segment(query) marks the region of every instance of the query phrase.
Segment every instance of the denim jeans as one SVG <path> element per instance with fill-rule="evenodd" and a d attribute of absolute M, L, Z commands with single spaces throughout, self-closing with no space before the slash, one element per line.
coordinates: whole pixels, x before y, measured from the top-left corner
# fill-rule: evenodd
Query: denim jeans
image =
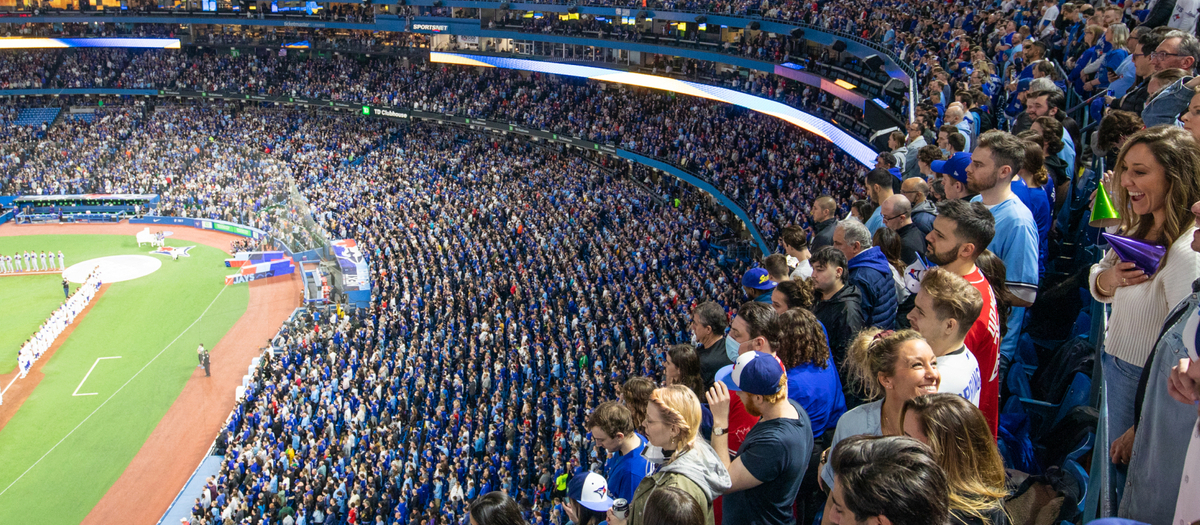
<path fill-rule="evenodd" d="M 1117 358 L 1106 352 L 1102 357 L 1103 376 L 1106 390 L 1108 410 L 1107 429 L 1109 444 L 1133 426 L 1137 386 L 1142 372 L 1142 368 Z M 1118 503 L 1124 490 L 1126 471 L 1123 467 L 1113 469 L 1114 474 L 1113 485 L 1117 492 L 1113 501 Z"/>

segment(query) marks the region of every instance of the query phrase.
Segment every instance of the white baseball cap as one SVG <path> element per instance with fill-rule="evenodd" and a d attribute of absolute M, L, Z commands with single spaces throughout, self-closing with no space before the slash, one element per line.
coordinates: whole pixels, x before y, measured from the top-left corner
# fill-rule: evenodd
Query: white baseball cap
<path fill-rule="evenodd" d="M 583 506 L 593 511 L 604 512 L 612 507 L 613 501 L 609 494 L 606 479 L 602 476 L 593 472 L 587 472 L 586 474 L 576 475 L 568 482 L 568 498 L 578 502 Z"/>

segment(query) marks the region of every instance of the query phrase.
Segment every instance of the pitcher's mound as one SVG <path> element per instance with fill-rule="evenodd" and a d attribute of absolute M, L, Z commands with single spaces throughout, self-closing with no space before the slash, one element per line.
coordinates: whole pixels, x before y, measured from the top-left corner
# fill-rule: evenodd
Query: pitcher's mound
<path fill-rule="evenodd" d="M 111 283 L 131 280 L 148 275 L 158 270 L 162 264 L 159 259 L 145 255 L 117 255 L 97 258 L 81 262 L 68 267 L 63 273 L 64 278 L 74 283 L 83 283 L 94 269 L 99 266 L 101 282 L 106 283 Z"/>

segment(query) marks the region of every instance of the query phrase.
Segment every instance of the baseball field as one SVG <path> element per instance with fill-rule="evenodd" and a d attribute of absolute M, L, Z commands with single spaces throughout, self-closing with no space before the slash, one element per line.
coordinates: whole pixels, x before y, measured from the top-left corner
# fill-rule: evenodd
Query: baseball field
<path fill-rule="evenodd" d="M 167 246 L 193 247 L 175 262 L 169 256 L 152 254 L 153 247 L 138 247 L 132 235 L 81 234 L 31 235 L 9 233 L 0 237 L 0 253 L 8 255 L 26 250 L 64 252 L 67 267 L 101 257 L 137 255 L 158 259 L 162 266 L 144 276 L 106 284 L 85 313 L 58 340 L 56 347 L 24 378 L 16 377 L 17 350 L 64 300 L 60 275 L 0 276 L 0 389 L 6 389 L 0 416 L 0 523 L 73 524 L 83 522 L 131 463 L 197 371 L 196 345 L 203 343 L 212 350 L 214 362 L 221 359 L 219 343 L 246 312 L 250 294 L 248 286 L 224 286 L 223 276 L 232 272 L 222 264 L 227 254 L 211 246 L 169 238 Z M 211 439 L 217 428 L 196 429 Z"/>

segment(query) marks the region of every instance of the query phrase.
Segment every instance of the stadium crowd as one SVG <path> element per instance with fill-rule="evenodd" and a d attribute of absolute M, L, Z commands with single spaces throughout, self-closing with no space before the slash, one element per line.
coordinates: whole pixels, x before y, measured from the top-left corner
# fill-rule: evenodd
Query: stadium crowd
<path fill-rule="evenodd" d="M 1036 379 L 1025 367 L 1059 371 L 1081 305 L 1080 291 L 1111 308 L 1100 360 L 1108 409 L 1102 420 L 1118 482 L 1113 504 L 1120 516 L 1142 523 L 1190 523 L 1200 516 L 1190 478 L 1200 475 L 1196 282 L 1200 279 L 1200 93 L 1200 44 L 1187 2 L 1098 7 L 1050 0 L 979 8 L 880 1 L 818 4 L 672 3 L 663 6 L 735 13 L 756 9 L 869 38 L 903 53 L 916 66 L 924 90 L 916 121 L 891 134 L 871 171 L 778 119 L 706 101 L 513 71 L 350 59 L 298 62 L 269 57 L 165 52 L 131 73 L 127 82 L 376 103 L 506 121 L 620 146 L 693 170 L 746 207 L 756 226 L 782 249 L 749 265 L 716 255 L 705 234 L 724 225 L 711 211 L 659 201 L 664 188 L 553 149 L 417 123 L 406 126 L 258 108 L 114 108 L 86 121 L 58 122 L 14 173 L 5 190 L 30 193 L 140 187 L 162 190 L 165 213 L 229 217 L 271 228 L 300 246 L 335 237 L 356 238 L 368 256 L 374 288 L 371 307 L 340 315 L 312 309 L 284 329 L 217 439 L 225 463 L 193 507 L 195 523 L 579 523 L 759 523 L 888 521 L 894 523 L 1005 523 L 1016 513 L 1029 486 L 1009 478 L 1005 466 L 1032 472 L 1077 461 L 1056 425 L 1036 459 L 1028 457 L 1001 402 L 1002 392 Z M 1157 246 L 1163 255 L 1149 264 L 1115 248 L 1088 260 L 1099 229 L 1086 226 L 1092 193 L 1111 199 L 1121 216 L 1111 227 L 1131 247 Z M 170 181 L 157 177 L 152 154 L 121 153 L 126 142 L 182 158 Z M 181 70 L 174 78 L 148 78 L 156 59 Z M 28 70 L 35 59 L 12 54 L 0 68 Z M 626 516 L 605 512 L 617 497 L 631 502 Z M 302 196 L 308 209 L 271 205 Z M 783 98 L 770 84 L 751 88 Z"/>

